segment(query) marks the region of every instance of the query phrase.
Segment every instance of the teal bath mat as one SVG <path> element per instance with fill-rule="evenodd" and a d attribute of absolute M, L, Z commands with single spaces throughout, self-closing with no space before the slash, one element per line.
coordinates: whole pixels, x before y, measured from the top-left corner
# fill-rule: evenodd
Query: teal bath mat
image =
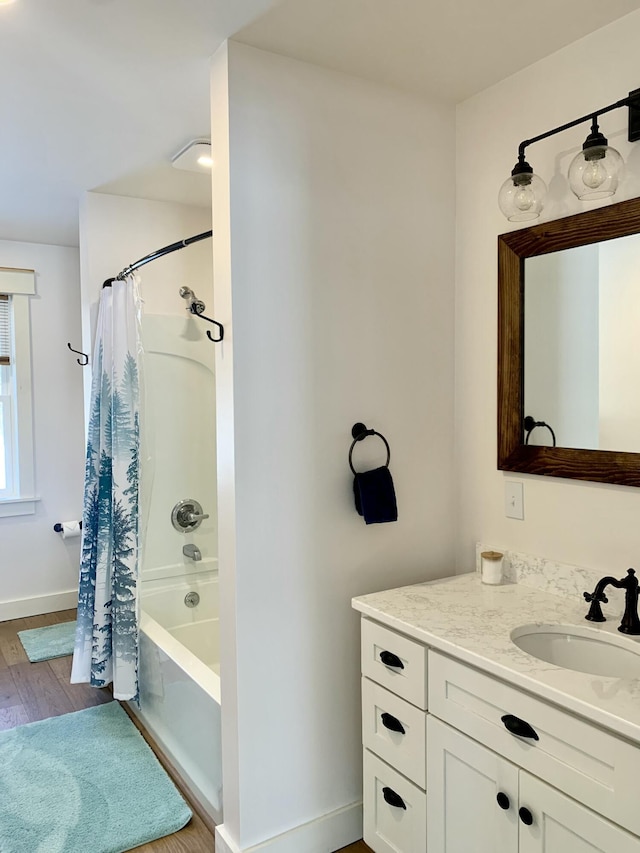
<path fill-rule="evenodd" d="M 72 621 L 39 628 L 17 632 L 27 656 L 32 663 L 73 654 L 76 622 Z"/>
<path fill-rule="evenodd" d="M 177 831 L 189 822 L 191 812 L 149 747 L 118 703 L 111 703 L 25 725 L 0 733 L 0 852 L 9 853 L 120 853 Z"/>

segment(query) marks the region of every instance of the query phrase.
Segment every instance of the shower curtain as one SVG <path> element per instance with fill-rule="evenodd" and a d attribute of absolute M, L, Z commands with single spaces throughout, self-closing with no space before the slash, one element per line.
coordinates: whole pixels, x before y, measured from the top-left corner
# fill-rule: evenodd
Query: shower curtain
<path fill-rule="evenodd" d="M 140 430 L 140 303 L 136 278 L 131 276 L 123 281 L 115 281 L 101 292 L 94 350 L 90 416 L 87 441 L 77 624 L 71 683 L 88 682 L 99 688 L 113 682 L 114 699 L 138 699 L 138 613 Z"/>

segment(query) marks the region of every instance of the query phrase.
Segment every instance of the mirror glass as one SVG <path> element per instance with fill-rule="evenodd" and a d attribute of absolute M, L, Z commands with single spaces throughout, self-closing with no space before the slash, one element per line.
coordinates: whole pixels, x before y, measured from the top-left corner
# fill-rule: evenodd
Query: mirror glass
<path fill-rule="evenodd" d="M 547 425 L 529 429 L 532 421 L 526 422 L 523 441 L 532 445 L 552 446 L 554 435 L 558 447 L 634 452 L 640 451 L 640 365 L 640 235 L 633 235 L 525 259 L 524 300 L 524 416 Z"/>

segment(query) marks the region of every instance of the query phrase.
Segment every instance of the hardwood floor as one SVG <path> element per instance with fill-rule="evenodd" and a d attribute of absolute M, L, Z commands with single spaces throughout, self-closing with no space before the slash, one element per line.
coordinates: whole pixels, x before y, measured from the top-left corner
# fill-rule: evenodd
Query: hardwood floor
<path fill-rule="evenodd" d="M 110 689 L 99 690 L 84 684 L 70 684 L 71 656 L 30 664 L 17 635 L 18 631 L 70 621 L 75 618 L 75 611 L 69 610 L 55 613 L 4 622 L 0 622 L 0 731 L 28 723 L 112 701 Z M 194 816 L 190 823 L 177 833 L 136 848 L 137 853 L 212 853 L 214 849 L 214 837 L 209 821 L 198 814 L 167 759 L 145 730 L 134 720 L 167 771 L 191 806 Z M 342 849 L 339 853 L 371 853 L 370 849 L 361 841 Z"/>
<path fill-rule="evenodd" d="M 98 690 L 85 684 L 70 684 L 71 656 L 30 664 L 17 635 L 18 631 L 59 623 L 75 619 L 75 610 L 0 623 L 0 730 L 113 701 L 109 689 Z M 177 833 L 136 848 L 137 853 L 213 853 L 214 839 L 212 832 L 190 803 L 195 816 L 186 827 Z M 154 750 L 178 787 L 181 788 L 180 782 L 172 773 L 156 746 Z M 152 740 L 142 731 L 147 741 Z"/>

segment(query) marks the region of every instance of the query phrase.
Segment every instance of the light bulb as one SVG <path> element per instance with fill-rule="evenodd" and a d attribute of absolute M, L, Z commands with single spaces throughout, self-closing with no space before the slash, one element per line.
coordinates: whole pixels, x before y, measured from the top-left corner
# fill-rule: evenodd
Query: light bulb
<path fill-rule="evenodd" d="M 580 200 L 597 200 L 613 195 L 616 191 L 624 170 L 624 163 L 619 153 L 608 145 L 608 139 L 600 132 L 598 124 L 598 115 L 593 115 L 591 129 L 580 151 L 571 162 L 568 175 L 571 190 Z"/>
<path fill-rule="evenodd" d="M 587 163 L 582 173 L 582 180 L 585 186 L 594 190 L 601 186 L 607 178 L 607 173 L 600 160 L 590 160 Z"/>
<path fill-rule="evenodd" d="M 518 210 L 525 212 L 530 210 L 535 201 L 535 197 L 530 185 L 523 186 L 519 186 L 514 193 L 514 204 Z"/>
<path fill-rule="evenodd" d="M 547 189 L 544 181 L 531 171 L 515 171 L 505 182 L 500 189 L 498 201 L 501 211 L 509 221 L 524 221 L 538 218 L 543 208 L 543 204 Z"/>
<path fill-rule="evenodd" d="M 585 149 L 577 154 L 570 165 L 568 174 L 571 190 L 580 200 L 597 200 L 612 196 L 616 191 L 624 172 L 624 163 L 620 154 L 614 149 L 608 146 L 599 146 Z"/>

